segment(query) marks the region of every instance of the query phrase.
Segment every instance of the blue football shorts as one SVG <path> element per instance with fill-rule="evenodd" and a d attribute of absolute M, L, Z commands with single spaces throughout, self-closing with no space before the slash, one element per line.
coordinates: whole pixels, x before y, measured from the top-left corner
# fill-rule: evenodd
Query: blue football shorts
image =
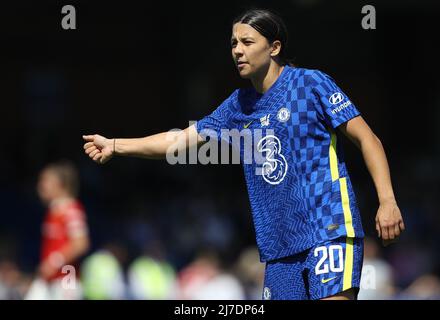
<path fill-rule="evenodd" d="M 303 252 L 287 257 L 267 262 L 266 264 L 263 295 L 263 299 L 282 300 L 314 300 L 332 296 L 347 290 L 353 288 L 356 296 L 359 290 L 363 257 L 363 239 L 342 237 L 321 243 Z"/>

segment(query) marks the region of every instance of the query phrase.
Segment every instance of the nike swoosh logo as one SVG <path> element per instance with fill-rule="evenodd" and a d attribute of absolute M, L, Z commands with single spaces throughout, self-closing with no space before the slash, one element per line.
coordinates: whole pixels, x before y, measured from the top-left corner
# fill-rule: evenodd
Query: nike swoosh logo
<path fill-rule="evenodd" d="M 334 278 L 323 279 L 320 281 L 324 284 L 327 283 L 332 280 L 336 279 L 338 277 L 332 277 Z"/>
<path fill-rule="evenodd" d="M 243 126 L 245 130 L 246 129 L 247 129 L 254 120 L 251 121 Z"/>

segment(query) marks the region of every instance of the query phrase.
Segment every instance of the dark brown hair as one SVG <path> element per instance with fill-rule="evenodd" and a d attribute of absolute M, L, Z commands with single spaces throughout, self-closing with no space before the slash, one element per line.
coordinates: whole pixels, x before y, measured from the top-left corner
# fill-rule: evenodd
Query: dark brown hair
<path fill-rule="evenodd" d="M 286 58 L 286 53 L 288 41 L 288 34 L 286 26 L 284 22 L 280 16 L 268 10 L 262 9 L 250 9 L 237 16 L 233 21 L 233 25 L 239 23 L 248 24 L 256 30 L 267 39 L 270 44 L 277 40 L 281 42 L 281 49 L 277 57 L 282 65 L 293 65 L 290 60 Z"/>

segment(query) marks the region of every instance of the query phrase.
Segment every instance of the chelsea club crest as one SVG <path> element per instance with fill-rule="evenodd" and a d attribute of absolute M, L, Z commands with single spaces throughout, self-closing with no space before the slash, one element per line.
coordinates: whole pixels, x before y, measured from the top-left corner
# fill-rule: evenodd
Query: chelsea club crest
<path fill-rule="evenodd" d="M 271 292 L 269 288 L 267 287 L 265 287 L 263 291 L 263 299 L 266 300 L 271 300 Z"/>
<path fill-rule="evenodd" d="M 289 120 L 290 116 L 290 111 L 285 107 L 284 107 L 280 109 L 279 110 L 277 114 L 277 119 L 281 122 L 285 122 Z"/>

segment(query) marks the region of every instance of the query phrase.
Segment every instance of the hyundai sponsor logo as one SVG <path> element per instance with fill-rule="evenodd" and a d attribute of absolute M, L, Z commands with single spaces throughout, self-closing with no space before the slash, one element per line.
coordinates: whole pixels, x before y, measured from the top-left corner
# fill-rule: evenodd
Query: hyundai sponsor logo
<path fill-rule="evenodd" d="M 329 102 L 333 105 L 335 105 L 341 103 L 344 99 L 344 95 L 343 97 L 342 93 L 338 92 L 336 93 L 334 93 L 331 97 L 330 95 Z"/>
<path fill-rule="evenodd" d="M 346 108 L 352 104 L 351 101 L 347 101 L 331 111 L 333 115 L 334 114 L 335 114 Z"/>

